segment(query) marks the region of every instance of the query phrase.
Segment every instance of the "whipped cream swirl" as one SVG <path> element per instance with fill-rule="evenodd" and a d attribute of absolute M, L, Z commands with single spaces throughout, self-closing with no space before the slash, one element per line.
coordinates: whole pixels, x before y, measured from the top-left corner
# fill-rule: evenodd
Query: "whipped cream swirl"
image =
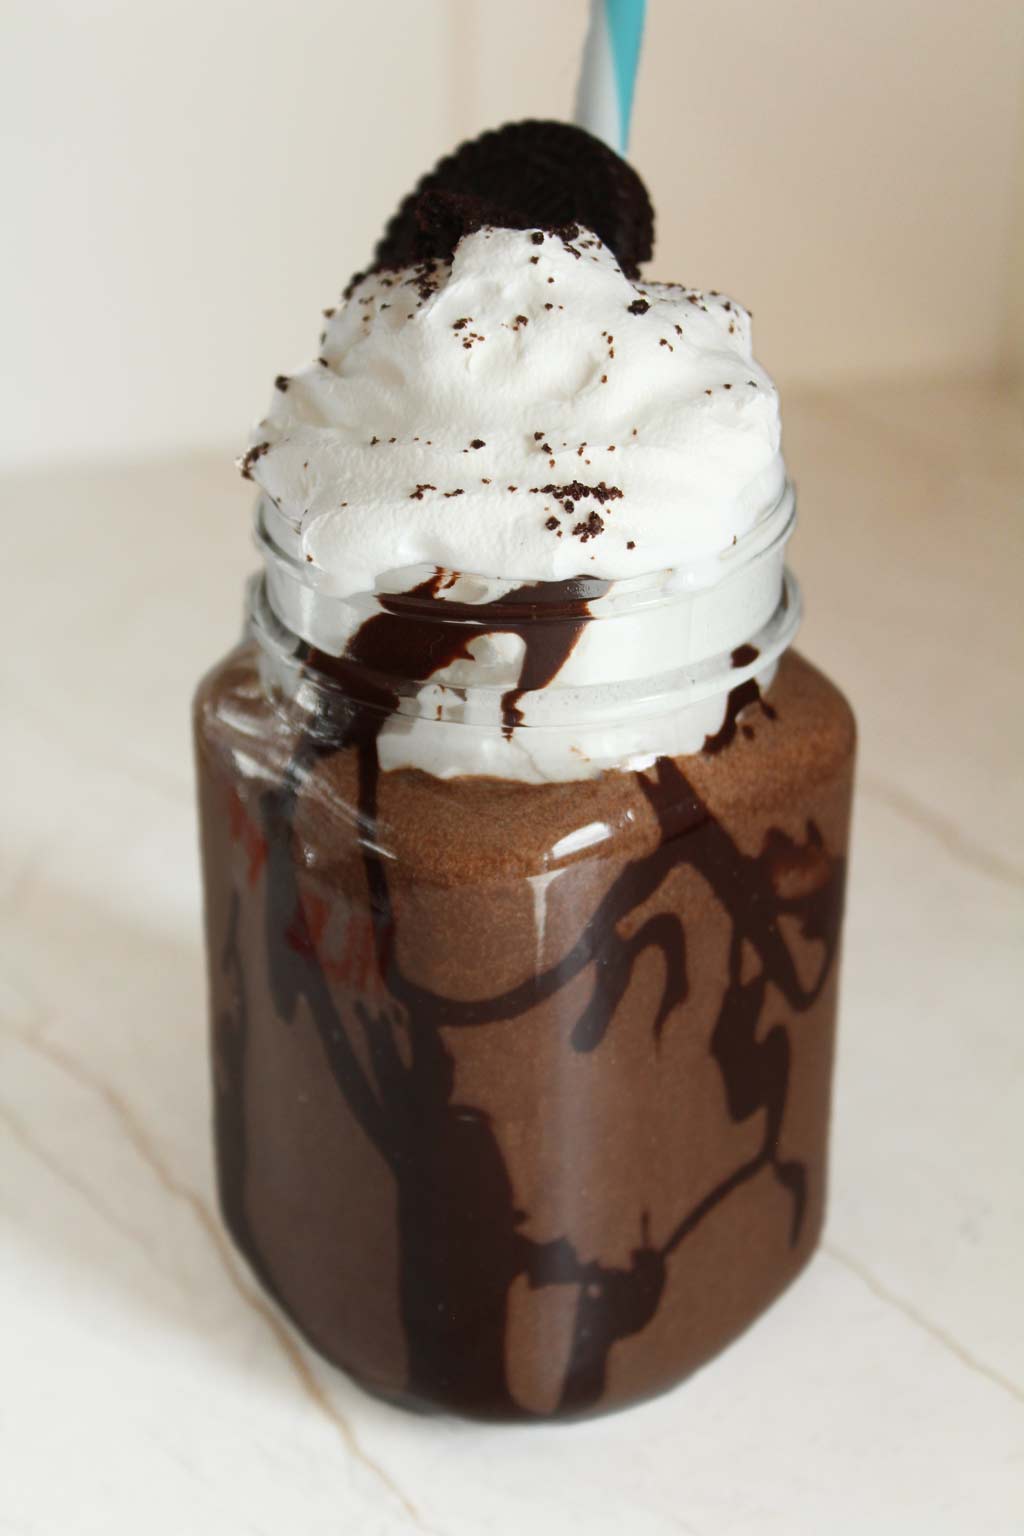
<path fill-rule="evenodd" d="M 784 483 L 777 392 L 751 356 L 750 315 L 737 303 L 714 292 L 627 280 L 609 249 L 584 229 L 573 239 L 539 231 L 484 229 L 462 238 L 451 262 L 365 276 L 329 317 L 314 364 L 277 382 L 269 413 L 257 428 L 242 467 L 266 494 L 265 528 L 281 551 L 310 563 L 321 586 L 340 596 L 374 589 L 388 571 L 424 565 L 524 581 L 556 581 L 582 574 L 615 580 L 660 570 L 696 569 L 735 544 L 778 499 Z"/>

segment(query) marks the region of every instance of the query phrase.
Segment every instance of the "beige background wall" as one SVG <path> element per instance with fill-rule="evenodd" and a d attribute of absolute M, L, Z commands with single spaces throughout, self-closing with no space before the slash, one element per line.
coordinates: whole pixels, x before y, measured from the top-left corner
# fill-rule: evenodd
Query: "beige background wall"
<path fill-rule="evenodd" d="M 459 138 L 512 116 L 569 113 L 586 11 L 584 0 L 392 0 L 376 5 L 317 0 L 5 0 L 0 95 L 5 220 L 0 455 L 5 462 L 120 455 L 240 441 L 275 372 L 311 355 L 318 312 L 367 254 L 385 216 L 423 168 Z M 1008 370 L 1021 283 L 1020 184 L 1024 6 L 1016 0 L 650 0 L 632 152 L 661 212 L 656 272 L 732 291 L 755 310 L 758 353 L 785 385 L 858 377 Z"/>

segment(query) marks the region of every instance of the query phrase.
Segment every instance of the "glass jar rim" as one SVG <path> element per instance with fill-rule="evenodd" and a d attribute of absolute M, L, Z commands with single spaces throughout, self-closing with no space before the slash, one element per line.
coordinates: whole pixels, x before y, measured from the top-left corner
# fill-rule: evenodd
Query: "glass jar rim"
<path fill-rule="evenodd" d="M 341 594 L 323 586 L 328 574 L 278 548 L 257 505 L 256 536 L 265 564 L 250 589 L 249 628 L 261 648 L 263 673 L 280 701 L 322 721 L 354 707 L 379 710 L 431 737 L 451 725 L 526 733 L 537 744 L 569 729 L 583 739 L 612 728 L 635 739 L 658 735 L 657 723 L 708 712 L 709 703 L 754 679 L 764 687 L 800 624 L 800 590 L 784 565 L 785 547 L 795 522 L 795 496 L 788 480 L 784 493 L 752 530 L 711 560 L 611 581 L 584 575 L 562 582 L 530 582 L 417 566 L 385 573 L 374 592 Z"/>
<path fill-rule="evenodd" d="M 449 570 L 445 573 L 505 590 L 509 595 L 526 586 L 539 590 L 549 586 L 554 601 L 571 586 L 581 599 L 599 595 L 611 585 L 621 602 L 634 601 L 637 606 L 672 601 L 682 594 L 709 590 L 726 582 L 739 570 L 783 547 L 794 532 L 796 517 L 796 496 L 793 484 L 787 476 L 777 500 L 759 515 L 754 525 L 724 550 L 700 556 L 670 568 L 658 568 L 623 577 L 602 578 L 583 573 L 557 582 L 529 576 L 512 577 L 465 570 Z M 418 574 L 420 580 L 445 568 L 426 564 L 398 567 L 380 574 L 372 594 L 332 590 L 332 575 L 310 560 L 299 558 L 276 543 L 267 522 L 268 497 L 261 493 L 253 507 L 253 539 L 268 569 L 291 581 L 308 593 L 311 602 L 350 603 L 361 597 L 381 595 L 407 598 Z"/>

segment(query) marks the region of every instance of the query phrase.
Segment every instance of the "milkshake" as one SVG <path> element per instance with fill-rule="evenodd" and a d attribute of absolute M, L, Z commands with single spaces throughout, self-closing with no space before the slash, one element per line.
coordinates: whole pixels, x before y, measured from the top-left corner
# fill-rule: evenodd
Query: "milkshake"
<path fill-rule="evenodd" d="M 224 1220 L 257 1275 L 310 1341 L 367 1388 L 397 1403 L 491 1419 L 546 1419 L 607 1411 L 672 1386 L 744 1330 L 808 1261 L 821 1226 L 854 727 L 842 695 L 791 648 L 801 600 L 783 559 L 794 516 L 772 381 L 752 359 L 749 314 L 720 293 L 644 280 L 654 219 L 637 175 L 600 142 L 565 124 L 523 123 L 484 136 L 441 163 L 401 205 L 374 257 L 326 317 L 314 363 L 279 379 L 240 467 L 259 489 L 254 520 L 265 567 L 248 592 L 246 639 L 199 686 L 195 712 L 205 881 L 218 1175 Z"/>

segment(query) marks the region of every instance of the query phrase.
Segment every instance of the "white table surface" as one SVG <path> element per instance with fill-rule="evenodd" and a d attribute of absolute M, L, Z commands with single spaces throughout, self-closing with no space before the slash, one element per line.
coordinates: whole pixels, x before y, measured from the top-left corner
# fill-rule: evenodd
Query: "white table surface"
<path fill-rule="evenodd" d="M 793 551 L 809 609 L 801 646 L 848 690 L 859 715 L 862 745 L 843 983 L 831 1202 L 825 1244 L 801 1280 L 740 1343 L 666 1399 L 586 1426 L 506 1429 L 411 1417 L 374 1402 L 307 1350 L 259 1291 L 222 1234 L 213 1197 L 198 874 L 188 727 L 189 690 L 238 630 L 249 496 L 227 455 L 22 476 L 3 485 L 5 643 L 0 668 L 4 787 L 0 812 L 3 965 L 0 969 L 0 1533 L 240 1536 L 552 1534 L 598 1536 L 1014 1533 L 1024 1530 L 1024 1106 L 1021 571 L 1024 558 L 1024 438 L 1019 411 L 992 389 L 935 387 L 861 389 L 789 400 L 786 445 L 800 487 L 803 524 Z"/>

